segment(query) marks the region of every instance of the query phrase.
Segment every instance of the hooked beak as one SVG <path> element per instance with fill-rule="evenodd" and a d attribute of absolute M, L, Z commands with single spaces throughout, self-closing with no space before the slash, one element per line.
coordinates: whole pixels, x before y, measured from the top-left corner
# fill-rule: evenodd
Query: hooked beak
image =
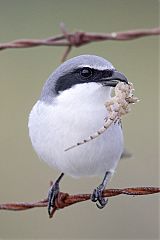
<path fill-rule="evenodd" d="M 115 70 L 112 75 L 112 76 L 104 78 L 101 79 L 103 85 L 106 86 L 115 87 L 118 83 L 119 82 L 123 82 L 127 84 L 128 84 L 128 81 L 124 74 Z"/>

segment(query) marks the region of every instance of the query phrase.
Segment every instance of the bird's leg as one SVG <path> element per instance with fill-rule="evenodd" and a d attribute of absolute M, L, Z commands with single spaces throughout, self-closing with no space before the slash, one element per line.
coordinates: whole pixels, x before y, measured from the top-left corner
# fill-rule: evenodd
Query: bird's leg
<path fill-rule="evenodd" d="M 95 189 L 94 190 L 91 196 L 91 201 L 96 202 L 98 201 L 99 203 L 100 204 L 96 203 L 96 204 L 98 208 L 102 209 L 107 204 L 108 200 L 109 199 L 105 199 L 102 195 L 103 192 L 106 186 L 109 181 L 111 176 L 112 176 L 112 172 L 108 171 L 105 174 L 104 178 L 101 184 Z"/>
<path fill-rule="evenodd" d="M 61 173 L 61 174 L 58 178 L 52 185 L 49 190 L 48 195 L 48 213 L 50 217 L 51 213 L 51 209 L 55 206 L 55 201 L 58 195 L 59 191 L 59 183 L 62 178 L 64 175 L 64 173 Z"/>

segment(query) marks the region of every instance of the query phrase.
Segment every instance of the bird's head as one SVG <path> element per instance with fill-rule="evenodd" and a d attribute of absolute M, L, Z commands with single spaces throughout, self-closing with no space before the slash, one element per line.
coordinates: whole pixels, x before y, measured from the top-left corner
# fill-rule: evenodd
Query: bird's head
<path fill-rule="evenodd" d="M 44 85 L 41 95 L 40 100 L 44 101 L 49 103 L 52 102 L 55 97 L 60 94 L 67 90 L 74 88 L 76 86 L 82 86 L 82 84 L 86 84 L 95 83 L 109 89 L 116 86 L 119 81 L 123 82 L 128 83 L 127 79 L 124 74 L 116 70 L 110 62 L 103 58 L 98 56 L 92 55 L 81 55 L 68 60 L 62 64 L 51 74 L 49 78 Z"/>

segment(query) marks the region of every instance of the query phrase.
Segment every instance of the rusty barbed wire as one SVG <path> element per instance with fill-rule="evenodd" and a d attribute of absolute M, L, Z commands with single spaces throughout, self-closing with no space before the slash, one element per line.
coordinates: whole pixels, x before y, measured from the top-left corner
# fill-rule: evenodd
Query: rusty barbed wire
<path fill-rule="evenodd" d="M 62 56 L 62 61 L 64 61 L 67 57 L 73 46 L 74 47 L 78 47 L 94 42 L 112 40 L 122 41 L 131 40 L 143 37 L 148 36 L 160 35 L 160 27 L 153 28 L 147 29 L 140 29 L 125 31 L 120 32 L 104 33 L 93 33 L 81 31 L 72 32 L 72 33 L 68 32 L 65 27 L 63 23 L 61 23 L 60 26 L 61 32 L 62 30 L 62 35 L 53 36 L 48 38 L 42 39 L 20 39 L 5 43 L 0 43 L 0 50 L 3 50 L 11 48 L 26 48 L 42 46 L 61 46 L 67 47 L 63 57 Z"/>
<path fill-rule="evenodd" d="M 106 189 L 103 193 L 103 197 L 111 197 L 123 194 L 126 195 L 138 196 L 139 195 L 145 195 L 158 193 L 160 192 L 160 188 L 154 187 L 134 187 L 134 188 L 114 189 Z M 51 216 L 52 218 L 57 209 L 61 209 L 79 202 L 81 202 L 89 200 L 91 196 L 91 194 L 85 194 L 69 195 L 68 193 L 64 193 L 60 192 L 55 202 L 55 206 L 52 210 Z M 48 205 L 48 200 L 47 198 L 36 202 L 24 202 L 6 203 L 0 204 L 0 210 L 4 210 L 17 211 L 27 210 L 32 208 L 47 207 Z"/>

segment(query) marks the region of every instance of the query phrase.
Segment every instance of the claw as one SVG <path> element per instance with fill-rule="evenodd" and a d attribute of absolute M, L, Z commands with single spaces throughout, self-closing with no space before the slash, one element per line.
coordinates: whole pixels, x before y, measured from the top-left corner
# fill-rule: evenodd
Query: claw
<path fill-rule="evenodd" d="M 97 189 L 94 189 L 94 190 L 91 196 L 91 201 L 96 202 L 98 200 L 98 196 Z"/>
<path fill-rule="evenodd" d="M 56 183 L 52 185 L 49 191 L 48 196 L 48 213 L 50 217 L 51 215 L 51 209 L 53 209 L 55 205 L 55 201 L 58 195 L 59 191 L 59 183 L 55 182 Z"/>
<path fill-rule="evenodd" d="M 96 202 L 98 201 L 100 203 L 96 203 L 96 206 L 100 209 L 104 208 L 108 202 L 108 199 L 106 199 L 102 196 L 104 188 L 104 187 L 102 184 L 100 185 L 95 189 L 94 190 L 92 195 L 91 196 L 91 201 Z"/>
<path fill-rule="evenodd" d="M 64 175 L 64 173 L 61 173 L 61 174 L 55 182 L 50 188 L 48 194 L 48 213 L 50 218 L 52 215 L 52 210 L 54 209 L 55 205 L 56 198 L 58 197 L 59 191 L 60 190 L 59 187 L 59 183 L 62 178 Z"/>
<path fill-rule="evenodd" d="M 103 209 L 106 205 L 108 203 L 108 199 L 103 198 L 100 200 L 99 201 L 100 204 L 96 203 L 96 205 L 99 209 Z"/>
<path fill-rule="evenodd" d="M 105 175 L 101 184 L 95 189 L 94 190 L 91 196 L 91 201 L 96 202 L 98 201 L 98 203 L 96 203 L 96 206 L 100 209 L 104 208 L 108 202 L 108 199 L 107 199 L 102 196 L 103 194 L 103 192 L 109 180 L 112 175 L 112 171 L 106 171 Z"/>

